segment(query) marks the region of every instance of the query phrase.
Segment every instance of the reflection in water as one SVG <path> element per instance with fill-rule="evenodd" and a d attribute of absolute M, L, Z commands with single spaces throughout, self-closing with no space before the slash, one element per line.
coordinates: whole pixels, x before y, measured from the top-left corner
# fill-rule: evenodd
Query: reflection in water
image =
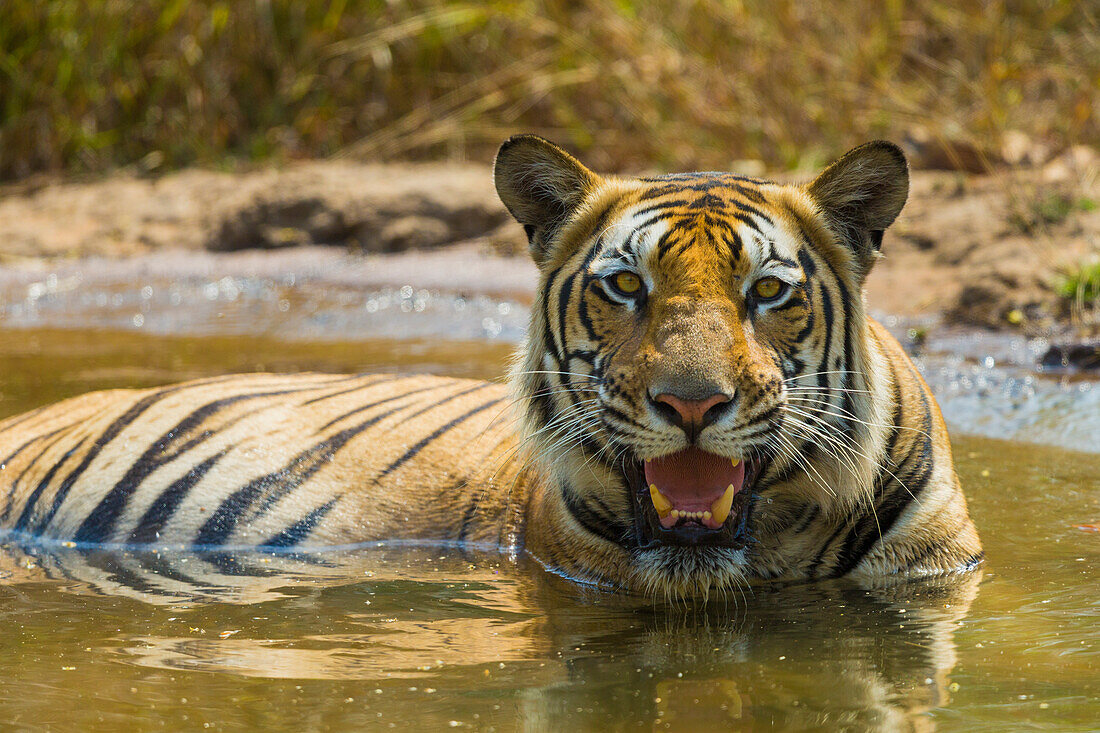
<path fill-rule="evenodd" d="M 376 547 L 329 555 L 90 552 L 71 548 L 18 548 L 9 544 L 0 561 L 7 584 L 43 588 L 54 582 L 74 599 L 129 598 L 173 611 L 166 621 L 130 624 L 121 638 L 99 641 L 98 653 L 138 667 L 187 672 L 215 672 L 249 678 L 358 682 L 386 701 L 390 719 L 431 727 L 419 702 L 427 688 L 446 696 L 448 720 L 506 729 L 557 730 L 567 724 L 596 730 L 605 726 L 685 730 L 750 728 L 763 723 L 794 727 L 849 724 L 859 729 L 888 730 L 930 727 L 926 712 L 947 702 L 948 675 L 957 660 L 952 635 L 976 595 L 980 574 L 874 589 L 829 583 L 754 588 L 752 598 L 728 597 L 703 608 L 665 605 L 577 588 L 524 562 L 430 547 Z M 492 711 L 487 699 L 510 702 Z"/>

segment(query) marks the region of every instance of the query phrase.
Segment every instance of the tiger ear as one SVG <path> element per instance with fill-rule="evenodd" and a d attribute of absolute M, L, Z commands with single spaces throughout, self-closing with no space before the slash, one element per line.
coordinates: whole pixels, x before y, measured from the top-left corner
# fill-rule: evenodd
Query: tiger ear
<path fill-rule="evenodd" d="M 896 218 L 906 202 L 909 186 L 908 165 L 904 154 L 898 146 L 886 141 L 874 141 L 852 149 L 823 171 L 806 189 L 821 209 L 830 227 L 838 237 L 854 251 L 861 269 L 861 277 L 868 273 L 881 246 L 884 231 Z"/>
<path fill-rule="evenodd" d="M 559 147 L 540 137 L 528 134 L 513 136 L 504 142 L 497 154 L 494 166 L 495 187 L 500 198 L 513 217 L 523 226 L 528 238 L 531 255 L 538 265 L 545 261 L 556 234 L 600 179 L 574 158 Z"/>

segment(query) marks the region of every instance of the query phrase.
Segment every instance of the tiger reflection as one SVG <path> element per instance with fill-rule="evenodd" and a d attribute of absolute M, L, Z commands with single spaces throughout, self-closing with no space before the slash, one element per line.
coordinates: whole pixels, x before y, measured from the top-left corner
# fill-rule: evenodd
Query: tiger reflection
<path fill-rule="evenodd" d="M 416 710 L 417 698 L 408 685 L 516 696 L 519 704 L 488 713 L 460 695 L 449 715 L 457 720 L 481 710 L 480 725 L 529 730 L 641 727 L 663 730 L 745 730 L 774 725 L 786 728 L 844 727 L 862 730 L 930 730 L 935 723 L 927 712 L 950 703 L 948 676 L 957 659 L 952 633 L 976 596 L 981 573 L 869 589 L 842 582 L 753 588 L 751 600 L 733 596 L 712 602 L 704 610 L 585 590 L 551 575 L 443 548 L 389 547 L 316 555 L 86 552 L 75 548 L 24 551 L 9 545 L 0 556 L 4 584 L 57 579 L 69 593 L 107 595 L 186 609 L 187 621 L 178 635 L 153 633 L 129 638 L 121 652 L 129 662 L 156 668 L 215 671 L 266 678 L 360 680 L 368 687 L 386 686 L 389 704 Z M 307 618 L 309 645 L 294 643 L 302 628 L 286 629 L 276 617 Z M 244 629 L 223 640 L 217 630 L 235 624 Z M 454 586 L 453 596 L 439 601 L 440 588 Z M 248 623 L 259 614 L 271 621 Z M 386 593 L 402 598 L 387 604 Z"/>

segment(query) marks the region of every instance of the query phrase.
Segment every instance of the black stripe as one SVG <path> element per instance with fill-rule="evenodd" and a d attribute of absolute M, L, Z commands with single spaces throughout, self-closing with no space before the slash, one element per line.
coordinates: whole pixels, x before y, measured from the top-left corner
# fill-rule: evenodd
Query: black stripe
<path fill-rule="evenodd" d="M 794 534 L 800 534 L 806 530 L 814 520 L 816 520 L 820 514 L 821 508 L 819 504 L 815 503 L 810 506 L 809 511 L 806 511 L 802 519 L 799 523 L 797 527 L 793 529 Z"/>
<path fill-rule="evenodd" d="M 808 572 L 810 578 L 816 577 L 816 572 L 824 560 L 824 555 L 839 535 L 847 528 L 847 524 L 841 524 L 826 540 L 817 553 L 811 563 Z"/>
<path fill-rule="evenodd" d="M 35 465 L 42 455 L 61 439 L 61 437 L 45 446 L 33 459 L 32 458 L 16 478 L 10 484 L 6 503 L 3 512 L 0 516 L 0 523 L 7 520 L 14 505 L 16 489 L 24 476 Z M 4 466 L 29 446 L 37 441 L 48 440 L 77 423 L 72 423 L 45 434 L 36 436 L 22 444 L 13 452 L 0 462 L 0 466 Z"/>
<path fill-rule="evenodd" d="M 134 544 L 154 543 L 158 534 L 190 491 L 221 458 L 229 451 L 226 449 L 209 457 L 189 470 L 185 475 L 175 481 L 161 493 L 146 511 L 135 527 L 130 536 L 128 542 Z"/>
<path fill-rule="evenodd" d="M 565 507 L 581 526 L 590 533 L 616 545 L 621 545 L 628 528 L 614 517 L 602 515 L 580 500 L 570 487 L 564 485 L 561 489 Z"/>
<path fill-rule="evenodd" d="M 412 390 L 380 400 L 359 406 L 336 417 L 317 429 L 316 433 L 320 433 L 337 423 L 351 416 L 362 412 L 368 409 L 414 394 L 454 385 L 454 381 L 449 381 L 443 384 L 435 384 L 430 386 Z"/>
<path fill-rule="evenodd" d="M 561 272 L 565 265 L 563 264 L 551 272 L 547 278 L 545 287 L 541 295 L 543 320 L 546 337 L 550 339 L 550 346 L 554 355 L 560 360 L 565 358 L 565 351 L 564 344 L 559 344 L 555 330 L 552 325 L 552 319 L 550 309 L 550 299 L 555 280 Z"/>
<path fill-rule="evenodd" d="M 70 456 L 82 447 L 87 440 L 86 437 L 67 452 L 49 469 L 23 505 L 22 511 L 14 526 L 15 530 L 25 531 L 35 510 L 38 501 L 56 473 Z M 43 451 L 47 450 L 52 444 Z"/>
<path fill-rule="evenodd" d="M 744 429 L 761 423 L 766 426 L 770 426 L 774 417 L 780 412 L 780 404 L 776 405 L 753 417 L 739 426 L 739 429 Z"/>
<path fill-rule="evenodd" d="M 770 225 L 774 226 L 773 220 L 768 216 L 758 209 L 748 204 L 740 202 L 737 205 L 740 211 L 747 213 L 752 216 L 757 217 L 761 219 Z M 736 213 L 734 217 L 740 219 L 740 217 Z M 753 227 L 760 228 L 754 222 Z"/>
<path fill-rule="evenodd" d="M 164 557 L 157 553 L 147 551 L 136 554 L 136 558 L 143 571 L 178 582 L 186 584 L 197 590 L 209 586 L 209 580 L 200 580 L 182 572 Z M 184 595 L 186 594 L 172 592 L 171 596 Z M 166 590 L 161 593 L 168 594 Z"/>
<path fill-rule="evenodd" d="M 441 426 L 409 448 L 403 455 L 394 461 L 373 478 L 373 482 L 375 483 L 407 462 L 429 444 L 467 419 L 503 401 L 504 398 L 495 398 L 472 409 Z"/>
<path fill-rule="evenodd" d="M 299 486 L 317 471 L 351 439 L 374 424 L 408 406 L 401 405 L 335 434 L 295 457 L 288 465 L 274 472 L 253 480 L 226 498 L 215 512 L 199 531 L 194 543 L 202 545 L 221 545 L 245 517 L 245 511 L 253 510 L 249 518 L 258 517 Z M 431 404 L 402 418 L 406 421 L 466 394 L 489 387 L 491 383 L 480 383 Z"/>
<path fill-rule="evenodd" d="M 668 210 L 676 208 L 686 208 L 691 206 L 692 201 L 683 198 L 679 199 L 672 199 L 665 201 L 659 202 L 630 213 L 631 218 L 647 216 L 651 214 L 655 214 L 659 212 L 663 215 L 669 215 L 675 213 Z M 643 225 L 639 230 L 645 228 Z"/>
<path fill-rule="evenodd" d="M 262 543 L 259 547 L 266 548 L 282 548 L 291 547 L 298 544 L 308 536 L 319 522 L 332 510 L 341 497 L 337 497 L 315 509 L 306 516 L 291 525 L 277 535 Z"/>
<path fill-rule="evenodd" d="M 216 434 L 214 430 L 205 430 L 195 436 L 191 434 L 204 423 L 225 408 L 244 401 L 309 391 L 315 388 L 298 388 L 236 395 L 212 401 L 194 410 L 150 446 L 130 467 L 124 475 L 91 512 L 78 529 L 74 537 L 77 542 L 92 543 L 105 541 L 113 533 L 116 523 L 138 487 L 156 470 L 179 457 Z"/>
<path fill-rule="evenodd" d="M 909 506 L 917 501 L 930 481 L 934 468 L 933 456 L 934 448 L 929 439 L 923 437 L 912 444 L 903 459 L 896 463 L 896 471 L 892 476 L 885 465 L 880 468 L 876 482 L 877 503 L 874 513 L 866 513 L 851 531 L 838 555 L 835 573 L 838 577 L 851 571 L 875 545 L 887 536 L 902 514 Z M 892 444 L 885 460 L 891 462 Z M 893 437 L 896 441 L 898 427 L 895 423 Z M 910 470 L 905 469 L 915 462 Z M 914 454 L 914 445 L 918 450 Z"/>
<path fill-rule="evenodd" d="M 771 313 L 779 313 L 793 308 L 806 307 L 806 300 L 795 291 L 783 304 L 773 307 L 769 309 Z"/>
<path fill-rule="evenodd" d="M 140 553 L 135 553 L 133 556 L 144 571 L 153 573 L 153 575 L 187 584 L 192 588 L 198 589 L 210 586 L 208 581 L 192 577 L 173 565 L 162 554 L 147 550 Z M 172 592 L 171 595 L 184 595 L 185 593 Z M 167 594 L 167 590 L 162 592 Z"/>
<path fill-rule="evenodd" d="M 346 389 L 313 398 L 302 403 L 302 406 L 310 405 L 315 403 L 379 385 L 387 382 L 399 380 L 408 378 L 401 375 L 376 375 L 377 377 L 369 382 Z"/>
<path fill-rule="evenodd" d="M 753 202 L 759 204 L 764 204 L 767 200 L 759 191 L 737 183 L 730 182 L 726 184 L 728 186 L 739 194 Z"/>
<path fill-rule="evenodd" d="M 815 275 L 817 270 L 817 266 L 812 257 L 809 250 L 804 247 L 798 250 L 797 257 L 799 263 L 806 277 L 807 281 Z M 804 233 L 803 233 L 804 240 L 808 239 Z"/>
<path fill-rule="evenodd" d="M 831 394 L 827 371 L 829 370 L 829 361 L 831 357 L 832 337 L 836 314 L 833 309 L 831 296 L 827 287 L 821 287 L 820 294 L 822 305 L 822 313 L 824 324 L 824 342 L 822 348 L 822 358 L 815 371 L 821 372 L 817 375 L 818 386 L 828 394 Z"/>
<path fill-rule="evenodd" d="M 78 466 L 66 476 L 55 495 L 49 511 L 39 521 L 36 526 L 36 532 L 40 532 L 48 525 L 62 505 L 73 485 L 104 448 L 110 443 L 127 427 L 135 421 L 154 404 L 174 393 L 191 386 L 196 386 L 194 382 L 187 385 L 180 385 L 160 390 L 146 396 L 132 406 L 106 429 L 89 449 Z"/>
<path fill-rule="evenodd" d="M 588 341 L 599 343 L 599 337 L 595 330 L 594 324 L 588 310 L 588 301 L 583 296 L 583 291 L 582 296 L 579 300 L 578 305 L 578 319 L 585 330 Z M 614 306 L 619 306 L 618 302 L 609 297 L 604 291 L 602 287 L 596 287 L 591 289 L 595 296 Z M 592 276 L 586 276 L 582 285 L 582 290 L 588 290 L 591 284 L 598 279 Z"/>
<path fill-rule="evenodd" d="M 894 460 L 894 455 L 900 435 L 900 428 L 903 417 L 903 396 L 897 372 L 892 359 L 887 355 L 887 365 L 893 381 L 893 398 L 895 403 L 892 415 L 892 422 L 890 434 L 884 452 L 884 460 L 889 462 Z M 899 464 L 895 460 L 895 465 Z"/>
<path fill-rule="evenodd" d="M 475 494 L 470 502 L 464 511 L 460 524 L 460 528 L 457 538 L 458 543 L 465 542 L 476 515 L 476 511 L 483 497 L 485 492 L 483 491 Z M 445 493 L 452 494 L 465 483 L 462 483 Z"/>
<path fill-rule="evenodd" d="M 275 471 L 252 480 L 226 498 L 199 530 L 194 541 L 196 545 L 215 546 L 223 544 L 254 504 L 263 499 L 260 513 L 299 486 L 329 461 L 331 457 L 351 439 L 374 424 L 406 407 L 398 406 L 342 431 L 300 453 L 285 466 Z"/>
<path fill-rule="evenodd" d="M 673 218 L 674 214 L 670 213 L 659 213 L 640 223 L 636 228 L 637 231 L 642 231 L 651 227 L 658 222 L 667 220 Z"/>
<path fill-rule="evenodd" d="M 722 240 L 726 245 L 729 251 L 730 267 L 733 272 L 737 272 L 737 264 L 740 260 L 744 250 L 743 242 L 739 234 L 735 231 L 731 231 L 728 235 L 723 235 Z"/>
<path fill-rule="evenodd" d="M 160 596 L 175 597 L 184 594 L 167 591 L 150 583 L 148 578 L 123 564 L 123 557 L 116 553 L 94 550 L 90 552 L 82 553 L 85 561 L 89 567 L 103 571 L 107 576 L 107 580 L 149 596 Z"/>
<path fill-rule="evenodd" d="M 196 552 L 197 556 L 214 567 L 216 571 L 226 575 L 241 577 L 269 577 L 277 573 L 278 571 L 253 565 L 246 564 L 235 556 L 223 551 Z"/>
<path fill-rule="evenodd" d="M 761 234 L 763 234 L 763 232 L 760 228 L 759 224 L 750 216 L 741 212 L 730 212 L 729 216 Z"/>
<path fill-rule="evenodd" d="M 566 344 L 568 332 L 568 307 L 576 277 L 581 272 L 586 272 L 602 242 L 602 236 L 590 247 L 579 268 L 568 275 L 559 292 L 558 299 L 558 308 L 559 334 L 561 345 L 561 352 L 564 358 L 568 358 L 568 350 Z"/>
<path fill-rule="evenodd" d="M 963 572 L 972 570 L 981 564 L 985 557 L 984 551 L 979 551 L 979 552 L 971 556 L 964 561 L 963 565 L 959 568 L 960 572 Z"/>
<path fill-rule="evenodd" d="M 839 298 L 844 320 L 843 327 L 843 356 L 844 360 L 843 371 L 840 376 L 841 386 L 845 388 L 849 387 L 850 381 L 850 376 L 846 371 L 848 366 L 853 364 L 851 348 L 851 328 L 852 324 L 851 301 L 849 291 L 836 269 L 828 258 L 822 258 L 832 277 L 839 292 Z M 846 390 L 841 394 L 842 407 L 850 414 L 854 414 L 853 403 L 851 392 Z M 838 426 L 844 434 L 850 435 L 852 431 L 852 424 L 848 418 L 839 418 L 840 425 Z M 827 292 L 823 287 L 822 294 Z"/>
<path fill-rule="evenodd" d="M 627 415 L 610 404 L 602 404 L 603 416 L 605 420 L 609 417 L 613 418 L 630 427 L 636 427 L 637 423 Z"/>
<path fill-rule="evenodd" d="M 906 491 L 899 486 L 894 486 L 895 490 L 887 497 L 871 512 L 865 512 L 862 517 L 849 532 L 836 556 L 833 574 L 839 578 L 854 569 L 870 550 L 887 536 L 899 517 L 912 500 Z"/>

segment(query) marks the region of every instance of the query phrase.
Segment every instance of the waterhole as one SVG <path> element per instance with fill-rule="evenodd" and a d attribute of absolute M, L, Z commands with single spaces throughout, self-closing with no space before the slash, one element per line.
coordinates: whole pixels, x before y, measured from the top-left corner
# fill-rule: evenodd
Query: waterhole
<path fill-rule="evenodd" d="M 957 466 L 988 553 L 984 570 L 949 582 L 927 580 L 870 591 L 835 582 L 752 588 L 699 608 L 600 593 L 559 581 L 523 560 L 470 549 L 389 543 L 347 551 L 306 555 L 127 553 L 6 542 L 0 550 L 0 720 L 15 728 L 80 730 L 318 729 L 635 730 L 748 730 L 773 725 L 796 729 L 949 730 L 1094 729 L 1100 716 L 1099 572 L 1100 456 L 1037 443 L 1087 444 L 1096 435 L 1073 425 L 1091 404 L 1063 384 L 1054 390 L 1020 381 L 1021 404 L 1042 395 L 1068 394 L 1069 405 L 1035 415 L 980 413 L 966 389 L 939 388 L 953 430 Z M 446 334 L 466 340 L 343 333 L 316 341 L 236 332 L 174 335 L 127 329 L 54 328 L 27 323 L 25 328 L 0 331 L 0 417 L 92 389 L 150 385 L 230 371 L 409 371 L 499 379 L 515 340 L 459 329 Z M 967 433 L 1014 435 L 1031 430 L 1032 442 L 1011 442 Z M 925 374 L 944 367 L 924 357 Z M 479 304 L 482 311 L 508 316 L 494 305 Z"/>

